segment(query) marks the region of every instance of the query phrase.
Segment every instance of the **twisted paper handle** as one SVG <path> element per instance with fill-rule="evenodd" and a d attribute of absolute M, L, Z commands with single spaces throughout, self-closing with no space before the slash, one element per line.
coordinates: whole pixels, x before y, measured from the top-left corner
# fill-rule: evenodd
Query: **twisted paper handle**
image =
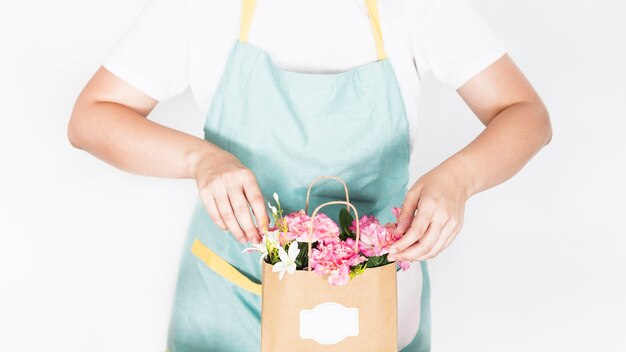
<path fill-rule="evenodd" d="M 325 206 L 333 204 L 345 204 L 348 208 L 352 208 L 355 214 L 356 220 L 357 218 L 356 225 L 356 234 L 355 249 L 354 247 L 355 252 L 358 252 L 358 245 L 360 237 L 360 223 L 357 211 L 355 207 L 350 203 L 346 201 L 330 201 L 320 205 L 314 210 L 309 223 L 308 249 L 308 271 L 311 271 L 311 261 L 312 241 L 313 225 L 314 219 L 320 209 Z"/>
<path fill-rule="evenodd" d="M 343 185 L 345 192 L 346 203 L 347 202 L 349 202 L 348 188 L 345 182 L 340 177 L 336 176 L 318 176 L 311 182 L 308 188 L 305 206 L 305 213 L 308 214 L 309 201 L 311 190 L 313 186 L 313 185 L 322 180 L 327 179 L 333 179 L 339 182 Z M 349 207 L 346 208 L 349 210 Z"/>

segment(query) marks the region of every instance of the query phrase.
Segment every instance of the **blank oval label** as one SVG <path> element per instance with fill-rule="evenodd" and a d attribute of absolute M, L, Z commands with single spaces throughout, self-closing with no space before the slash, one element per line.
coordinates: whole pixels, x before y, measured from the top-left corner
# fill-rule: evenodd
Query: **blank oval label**
<path fill-rule="evenodd" d="M 310 310 L 300 310 L 300 337 L 303 339 L 312 339 L 318 343 L 327 345 L 339 343 L 348 336 L 357 336 L 359 329 L 358 308 L 347 308 L 340 304 L 333 302 L 325 302 Z"/>

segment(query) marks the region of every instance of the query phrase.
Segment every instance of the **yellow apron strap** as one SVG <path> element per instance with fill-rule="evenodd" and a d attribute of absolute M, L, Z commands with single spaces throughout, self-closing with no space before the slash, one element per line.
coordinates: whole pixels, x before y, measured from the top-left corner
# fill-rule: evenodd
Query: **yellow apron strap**
<path fill-rule="evenodd" d="M 261 284 L 254 283 L 254 282 L 240 272 L 230 264 L 205 245 L 200 240 L 195 239 L 191 248 L 191 252 L 202 261 L 211 269 L 232 283 L 252 293 L 261 296 L 262 287 Z"/>
<path fill-rule="evenodd" d="M 376 0 L 365 0 L 368 9 L 369 17 L 373 32 L 376 48 L 377 50 L 378 60 L 384 60 L 387 56 L 384 48 L 380 20 L 379 13 Z"/>
<path fill-rule="evenodd" d="M 242 7 L 240 27 L 240 33 L 239 40 L 242 42 L 247 42 L 249 30 L 251 25 L 253 15 L 256 3 L 256 0 L 242 0 Z"/>

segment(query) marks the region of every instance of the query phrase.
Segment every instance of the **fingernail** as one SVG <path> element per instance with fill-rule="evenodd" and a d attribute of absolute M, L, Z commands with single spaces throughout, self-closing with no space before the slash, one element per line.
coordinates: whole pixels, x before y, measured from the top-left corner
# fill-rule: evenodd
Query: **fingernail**
<path fill-rule="evenodd" d="M 387 257 L 388 262 L 389 261 L 394 261 L 395 260 L 393 256 L 389 255 Z"/>
<path fill-rule="evenodd" d="M 243 244 L 244 243 L 246 243 L 246 239 L 245 238 L 241 238 L 240 237 L 239 242 Z"/>
<path fill-rule="evenodd" d="M 389 249 L 389 253 L 391 254 L 395 254 L 399 251 L 397 249 L 392 247 L 392 248 Z"/>

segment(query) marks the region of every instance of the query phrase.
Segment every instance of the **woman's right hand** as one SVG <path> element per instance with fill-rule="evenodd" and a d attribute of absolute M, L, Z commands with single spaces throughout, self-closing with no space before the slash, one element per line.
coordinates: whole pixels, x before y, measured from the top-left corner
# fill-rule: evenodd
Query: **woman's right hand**
<path fill-rule="evenodd" d="M 111 73 L 101 66 L 85 87 L 76 101 L 68 127 L 68 138 L 74 147 L 85 150 L 110 164 L 129 172 L 160 177 L 183 178 L 194 178 L 204 205 L 215 223 L 222 228 L 229 231 L 241 242 L 260 241 L 260 235 L 251 217 L 250 204 L 260 227 L 269 224 L 264 200 L 254 175 L 232 154 L 205 140 L 167 127 L 151 121 L 147 117 L 157 103 L 154 99 Z"/>
<path fill-rule="evenodd" d="M 249 207 L 251 207 L 259 227 L 269 226 L 269 220 L 265 206 L 265 202 L 255 176 L 252 171 L 244 166 L 233 154 L 221 149 L 217 150 L 213 149 L 209 152 L 199 155 L 192 164 L 191 174 L 196 181 L 199 194 L 208 213 L 214 222 L 223 229 L 230 232 L 241 244 L 249 241 L 253 243 L 259 243 L 261 238 L 258 230 L 253 221 Z"/>

